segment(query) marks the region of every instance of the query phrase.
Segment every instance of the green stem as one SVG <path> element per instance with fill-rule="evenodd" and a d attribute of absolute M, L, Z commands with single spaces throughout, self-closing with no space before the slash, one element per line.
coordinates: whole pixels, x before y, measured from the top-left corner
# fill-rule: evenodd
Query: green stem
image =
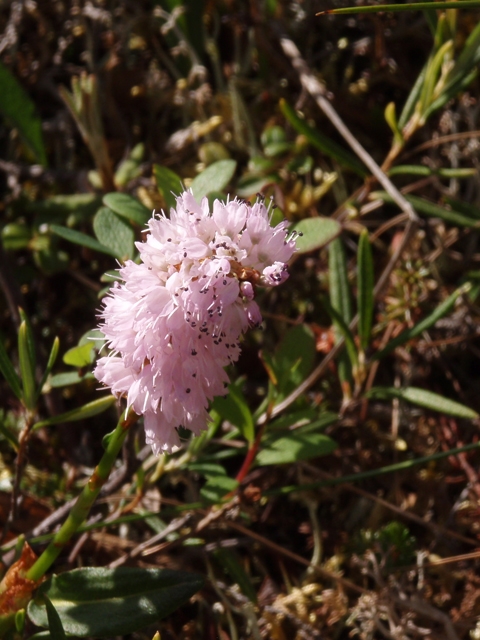
<path fill-rule="evenodd" d="M 334 9 L 325 10 L 317 13 L 316 16 L 331 14 L 336 15 L 358 13 L 372 13 L 386 11 L 391 11 L 395 12 L 402 11 L 435 10 L 454 9 L 471 8 L 475 8 L 480 6 L 479 0 L 461 0 L 459 1 L 423 2 L 418 2 L 403 4 L 386 4 L 378 5 L 356 6 Z"/>
<path fill-rule="evenodd" d="M 282 494 L 282 495 L 300 491 L 308 491 L 320 488 L 355 482 L 368 478 L 412 468 L 412 467 L 459 454 L 468 451 L 480 449 L 480 442 L 476 442 L 461 447 L 417 458 L 407 460 L 397 463 L 385 466 L 378 469 L 374 469 L 355 474 L 332 478 L 302 485 L 293 485 L 265 491 L 263 495 L 268 496 Z"/>
<path fill-rule="evenodd" d="M 25 576 L 30 580 L 37 581 L 46 573 L 65 546 L 86 519 L 92 506 L 105 482 L 109 476 L 130 427 L 138 420 L 139 416 L 130 410 L 127 416 L 119 421 L 115 430 L 109 437 L 105 451 L 100 461 L 89 480 L 83 489 L 65 522 L 56 534 L 51 542 Z"/>

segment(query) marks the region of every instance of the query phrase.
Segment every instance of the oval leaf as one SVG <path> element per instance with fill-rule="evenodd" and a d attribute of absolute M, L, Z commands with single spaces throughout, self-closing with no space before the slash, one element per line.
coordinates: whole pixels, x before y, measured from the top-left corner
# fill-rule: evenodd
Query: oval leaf
<path fill-rule="evenodd" d="M 330 454 L 337 448 L 337 443 L 326 435 L 315 433 L 292 433 L 271 442 L 268 446 L 259 451 L 256 458 L 256 462 L 259 466 L 263 466 L 292 463 L 301 460 L 305 460 Z"/>
<path fill-rule="evenodd" d="M 146 225 L 151 216 L 151 211 L 141 203 L 130 195 L 123 193 L 114 192 L 106 194 L 103 198 L 103 204 L 117 214 L 136 223 L 142 227 Z"/>
<path fill-rule="evenodd" d="M 402 389 L 398 389 L 393 387 L 375 387 L 368 392 L 367 397 L 381 399 L 399 398 L 414 404 L 431 410 L 461 418 L 469 419 L 473 419 L 477 418 L 479 414 L 472 409 L 464 405 L 435 393 L 420 388 L 412 387 L 407 387 Z"/>
<path fill-rule="evenodd" d="M 124 636 L 155 622 L 171 613 L 184 603 L 202 587 L 203 581 L 201 577 L 188 573 L 168 570 L 131 568 L 124 567 L 113 569 L 87 567 L 52 577 L 40 587 L 34 600 L 29 603 L 28 614 L 33 623 L 39 626 L 48 627 L 48 618 L 42 595 L 46 594 L 55 608 L 66 633 L 80 637 L 102 637 L 119 635 Z"/>
<path fill-rule="evenodd" d="M 296 241 L 297 253 L 306 253 L 323 247 L 336 238 L 341 233 L 341 226 L 337 221 L 329 218 L 321 217 L 315 217 L 302 220 L 295 225 L 291 230 L 302 234 Z"/>
<path fill-rule="evenodd" d="M 221 191 L 228 185 L 235 172 L 237 164 L 235 160 L 228 159 L 217 161 L 210 165 L 200 174 L 193 179 L 190 187 L 195 198 L 199 200 L 213 191 Z"/>
<path fill-rule="evenodd" d="M 80 368 L 87 366 L 93 362 L 95 357 L 95 352 L 93 343 L 83 345 L 71 348 L 63 355 L 63 361 L 65 364 Z"/>
<path fill-rule="evenodd" d="M 115 214 L 112 210 L 107 207 L 101 207 L 97 213 L 93 222 L 93 228 L 99 242 L 103 245 L 110 248 L 116 257 L 122 260 L 133 258 L 134 248 L 134 232 L 131 226 Z"/>
<path fill-rule="evenodd" d="M 180 194 L 183 190 L 182 182 L 179 176 L 174 172 L 166 167 L 158 165 L 154 165 L 153 171 L 156 180 L 157 186 L 165 201 L 168 210 L 176 206 L 176 196 Z"/>

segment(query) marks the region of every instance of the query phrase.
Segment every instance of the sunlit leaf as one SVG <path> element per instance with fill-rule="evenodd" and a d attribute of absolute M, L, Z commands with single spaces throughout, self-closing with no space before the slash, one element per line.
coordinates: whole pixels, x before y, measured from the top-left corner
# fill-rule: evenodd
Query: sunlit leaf
<path fill-rule="evenodd" d="M 115 396 L 108 396 L 98 399 L 72 410 L 56 416 L 54 416 L 38 422 L 33 426 L 33 429 L 38 429 L 44 427 L 68 422 L 72 422 L 86 419 L 99 414 L 106 410 L 116 402 Z"/>
<path fill-rule="evenodd" d="M 182 182 L 179 176 L 169 168 L 158 165 L 154 165 L 153 172 L 156 180 L 157 186 L 165 201 L 168 210 L 164 213 L 169 213 L 170 209 L 176 207 L 176 198 L 183 190 Z"/>
<path fill-rule="evenodd" d="M 302 234 L 296 241 L 296 245 L 298 253 L 306 253 L 323 247 L 336 238 L 341 233 L 341 225 L 335 220 L 323 217 L 317 217 L 313 218 L 307 218 L 300 221 L 293 226 L 291 230 Z"/>
<path fill-rule="evenodd" d="M 195 198 L 199 200 L 213 191 L 222 191 L 230 182 L 235 172 L 237 164 L 233 159 L 226 159 L 215 162 L 207 167 L 204 171 L 194 178 L 190 186 Z"/>
<path fill-rule="evenodd" d="M 159 569 L 148 569 L 120 567 L 115 569 L 87 567 L 52 576 L 39 589 L 36 596 L 28 605 L 28 615 L 34 624 L 43 627 L 48 627 L 48 618 L 42 595 L 47 594 L 58 614 L 65 632 L 78 637 L 98 637 L 125 636 L 155 622 L 176 610 L 202 587 L 203 581 L 201 577 L 189 573 Z"/>
<path fill-rule="evenodd" d="M 424 408 L 460 418 L 471 419 L 477 418 L 479 414 L 472 409 L 462 404 L 427 390 L 415 387 L 407 387 L 398 389 L 394 387 L 373 387 L 365 396 L 376 399 L 384 399 L 399 398 Z"/>
<path fill-rule="evenodd" d="M 129 195 L 124 193 L 113 192 L 104 195 L 103 200 L 104 205 L 118 215 L 134 222 L 143 228 L 151 217 L 151 211 L 136 199 Z"/>
<path fill-rule="evenodd" d="M 101 207 L 95 216 L 93 223 L 93 227 L 96 237 L 102 245 L 110 248 L 116 257 L 122 260 L 131 259 L 134 253 L 134 232 L 131 226 L 108 207 Z"/>
<path fill-rule="evenodd" d="M 90 236 L 81 232 L 58 225 L 51 225 L 50 228 L 52 232 L 68 241 L 85 247 L 90 249 L 116 257 L 116 252 L 110 248 L 102 244 Z"/>

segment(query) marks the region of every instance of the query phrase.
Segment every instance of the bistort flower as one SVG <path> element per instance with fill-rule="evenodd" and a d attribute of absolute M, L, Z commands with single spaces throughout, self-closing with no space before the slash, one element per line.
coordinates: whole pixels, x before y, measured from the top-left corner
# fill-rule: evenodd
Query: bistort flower
<path fill-rule="evenodd" d="M 147 441 L 155 453 L 174 450 L 180 444 L 177 427 L 182 426 L 197 434 L 208 426 L 208 404 L 216 395 L 224 395 L 229 379 L 223 367 L 239 359 L 241 335 L 250 327 L 258 326 L 263 319 L 254 298 L 256 285 L 277 286 L 288 277 L 287 263 L 295 249 L 295 236 L 288 234 L 286 221 L 271 227 L 269 210 L 261 199 L 252 205 L 237 199 L 224 203 L 216 199 L 211 213 L 207 197 L 199 205 L 190 191 L 180 194 L 169 218 L 162 214 L 149 220 L 147 240 L 137 243 L 141 262 L 128 261 L 119 271 L 123 283 L 116 282 L 103 304 L 101 327 L 112 353 L 99 359 L 93 374 L 118 397 L 125 396 L 128 404 L 138 415 L 143 414 Z"/>

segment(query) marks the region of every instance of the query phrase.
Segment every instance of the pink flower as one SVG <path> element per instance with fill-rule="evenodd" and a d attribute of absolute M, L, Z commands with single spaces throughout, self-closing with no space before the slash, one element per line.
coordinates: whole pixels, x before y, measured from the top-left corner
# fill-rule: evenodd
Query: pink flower
<path fill-rule="evenodd" d="M 139 415 L 143 414 L 147 441 L 155 453 L 174 450 L 180 443 L 176 427 L 183 426 L 197 434 L 209 425 L 208 404 L 215 396 L 224 394 L 229 380 L 224 368 L 239 359 L 241 335 L 250 327 L 259 325 L 263 319 L 254 298 L 256 285 L 275 286 L 289 277 L 286 264 L 295 250 L 295 237 L 288 235 L 286 222 L 270 227 L 270 214 L 262 199 L 253 205 L 236 199 L 225 204 L 216 200 L 210 213 L 207 197 L 198 204 L 190 191 L 178 196 L 176 209 L 171 209 L 169 219 L 163 214 L 150 220 L 146 242 L 137 243 L 141 260 L 139 264 L 129 261 L 119 270 L 123 283 L 116 283 L 105 300 L 100 327 L 111 350 L 110 356 L 99 358 L 94 374 L 119 397 L 126 396 L 128 405 Z"/>

